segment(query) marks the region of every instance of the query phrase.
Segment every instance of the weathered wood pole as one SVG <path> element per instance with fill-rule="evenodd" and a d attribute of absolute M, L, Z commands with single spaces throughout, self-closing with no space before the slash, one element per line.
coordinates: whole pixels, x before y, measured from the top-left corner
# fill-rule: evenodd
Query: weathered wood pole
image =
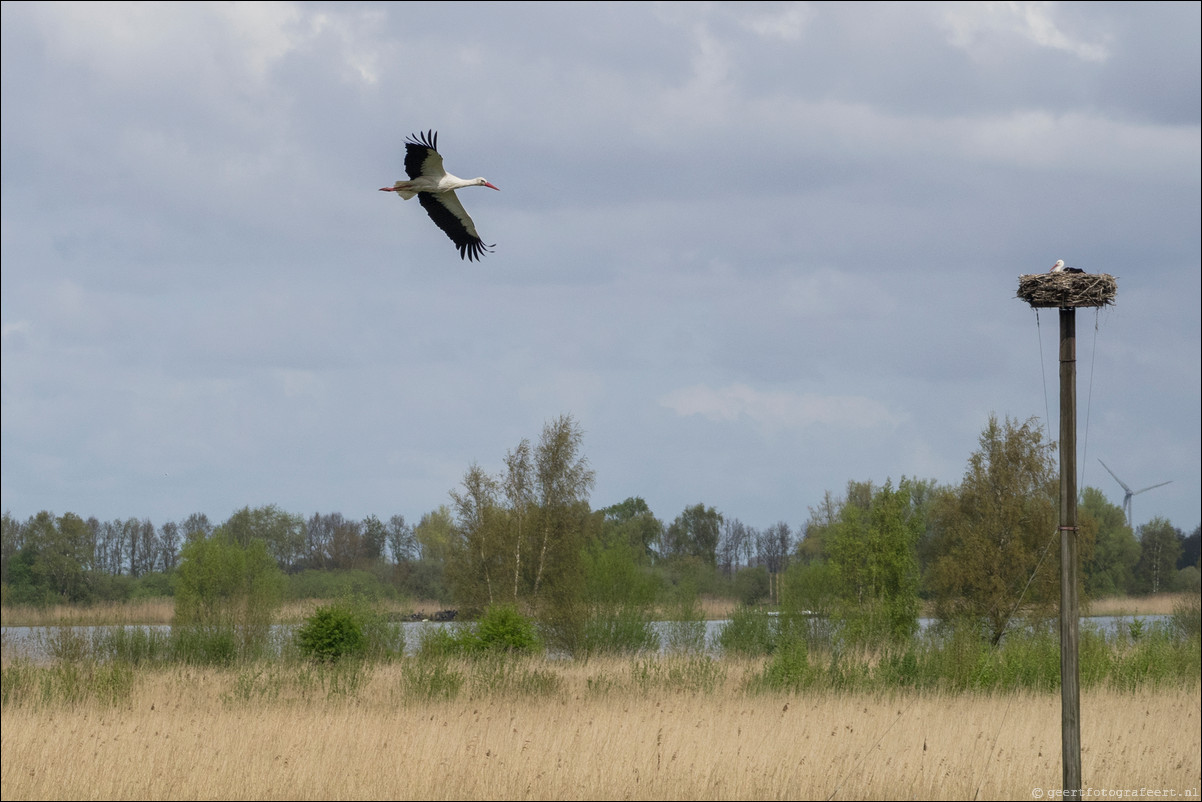
<path fill-rule="evenodd" d="M 1075 308 L 1060 308 L 1060 504 L 1059 527 L 1061 546 L 1060 658 L 1062 702 L 1062 789 L 1066 799 L 1080 799 L 1081 779 L 1080 702 L 1079 687 L 1078 534 L 1076 464 L 1076 405 Z"/>
<path fill-rule="evenodd" d="M 1080 799 L 1082 791 L 1079 674 L 1078 541 L 1076 456 L 1076 356 L 1075 309 L 1079 307 L 1100 307 L 1113 304 L 1117 289 L 1116 279 L 1108 274 L 1091 274 L 1069 268 L 1065 272 L 1021 275 L 1018 297 L 1034 308 L 1059 308 L 1060 321 L 1060 495 L 1059 528 L 1061 543 L 1060 655 L 1062 708 L 1062 790 L 1066 799 Z"/>

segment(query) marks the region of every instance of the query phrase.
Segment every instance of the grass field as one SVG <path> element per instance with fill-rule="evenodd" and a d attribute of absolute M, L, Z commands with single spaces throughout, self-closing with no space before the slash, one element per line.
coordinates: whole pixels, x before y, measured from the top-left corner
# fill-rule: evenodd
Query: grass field
<path fill-rule="evenodd" d="M 746 693 L 743 679 L 763 667 L 757 661 L 729 661 L 701 687 L 672 679 L 673 661 L 654 667 L 632 660 L 556 661 L 522 660 L 501 673 L 464 664 L 465 685 L 451 701 L 439 701 L 417 660 L 388 664 L 342 675 L 274 667 L 227 669 L 138 669 L 128 694 L 115 703 L 92 700 L 4 705 L 0 793 L 4 799 L 329 799 L 342 798 L 455 799 L 1033 799 L 1035 790 L 1060 788 L 1060 696 L 1047 694 L 901 693 L 883 695 Z M 1140 788 L 1197 796 L 1202 768 L 1202 693 L 1193 688 L 1161 688 L 1127 693 L 1097 688 L 1082 695 L 1083 778 L 1087 787 L 1104 793 Z"/>

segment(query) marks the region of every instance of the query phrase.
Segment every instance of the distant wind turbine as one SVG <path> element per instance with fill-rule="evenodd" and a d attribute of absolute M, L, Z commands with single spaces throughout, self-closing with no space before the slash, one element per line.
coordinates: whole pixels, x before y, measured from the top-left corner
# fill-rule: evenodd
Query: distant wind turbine
<path fill-rule="evenodd" d="M 1130 487 L 1117 476 L 1100 458 L 1099 461 L 1103 466 L 1123 488 L 1125 492 L 1123 503 L 1123 509 L 1127 519 L 1128 525 L 1134 528 L 1131 512 L 1131 500 L 1133 496 L 1164 485 L 1171 483 L 1171 480 L 1150 486 L 1137 491 L 1132 491 Z"/>

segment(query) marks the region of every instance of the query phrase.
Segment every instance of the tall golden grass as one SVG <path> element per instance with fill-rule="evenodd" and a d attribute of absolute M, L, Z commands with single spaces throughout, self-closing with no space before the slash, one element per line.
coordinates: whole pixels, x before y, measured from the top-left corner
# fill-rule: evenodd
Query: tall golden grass
<path fill-rule="evenodd" d="M 1162 593 L 1140 597 L 1108 597 L 1089 602 L 1085 609 L 1086 614 L 1096 616 L 1124 616 L 1171 615 L 1177 606 L 1197 599 L 1198 593 L 1181 592 L 1179 593 Z"/>
<path fill-rule="evenodd" d="M 454 701 L 425 701 L 405 691 L 413 660 L 374 667 L 350 693 L 329 693 L 330 685 L 278 683 L 263 669 L 161 669 L 141 672 L 131 698 L 118 705 L 8 704 L 1 713 L 0 795 L 5 799 L 319 799 L 352 798 L 441 799 L 1031 799 L 1060 785 L 1060 703 L 1058 695 L 1006 694 L 797 695 L 744 693 L 741 681 L 763 663 L 726 661 L 718 685 L 707 691 L 682 691 L 669 682 L 647 682 L 636 661 L 531 662 L 521 663 L 526 672 L 551 671 L 561 679 L 550 693 L 492 692 L 468 684 Z M 1098 689 L 1082 694 L 1083 781 L 1102 792 L 1145 788 L 1197 795 L 1202 767 L 1202 693 L 1195 687 L 1123 693 Z"/>

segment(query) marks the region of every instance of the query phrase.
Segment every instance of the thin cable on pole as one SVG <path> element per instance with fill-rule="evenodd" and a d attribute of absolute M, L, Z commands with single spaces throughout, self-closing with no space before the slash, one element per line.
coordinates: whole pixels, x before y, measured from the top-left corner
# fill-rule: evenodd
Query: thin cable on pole
<path fill-rule="evenodd" d="M 1100 314 L 1100 308 L 1095 308 L 1095 315 L 1094 338 L 1091 357 L 1090 373 L 1087 396 L 1087 409 L 1085 419 L 1085 433 L 1082 448 L 1081 475 L 1079 479 L 1079 493 L 1085 488 L 1084 479 L 1087 462 L 1086 458 L 1088 445 L 1089 433 L 1090 413 L 1092 397 L 1092 391 L 1095 372 L 1096 359 Z"/>
<path fill-rule="evenodd" d="M 920 696 L 916 693 L 903 711 L 899 711 L 890 724 L 884 730 L 876 741 L 867 749 L 853 768 L 840 780 L 827 798 L 827 802 L 833 799 L 839 791 L 844 781 L 858 771 L 860 767 L 871 753 L 875 751 L 889 731 L 899 722 L 915 703 Z"/>
<path fill-rule="evenodd" d="M 1044 423 L 1045 433 L 1049 442 L 1053 440 L 1050 431 L 1050 409 L 1048 399 L 1048 390 L 1046 378 L 1046 368 L 1042 346 L 1042 334 L 1038 307 L 1032 307 L 1035 317 L 1037 325 L 1037 338 L 1039 346 L 1041 372 L 1041 376 L 1043 383 L 1043 391 L 1045 403 L 1045 416 Z"/>
<path fill-rule="evenodd" d="M 1000 737 L 1000 733 L 1013 703 L 1016 694 L 1009 694 L 1009 699 L 1000 721 L 999 722 L 986 759 L 986 764 L 990 761 L 996 750 L 997 741 Z M 983 781 L 975 790 L 973 800 L 979 800 Z"/>

